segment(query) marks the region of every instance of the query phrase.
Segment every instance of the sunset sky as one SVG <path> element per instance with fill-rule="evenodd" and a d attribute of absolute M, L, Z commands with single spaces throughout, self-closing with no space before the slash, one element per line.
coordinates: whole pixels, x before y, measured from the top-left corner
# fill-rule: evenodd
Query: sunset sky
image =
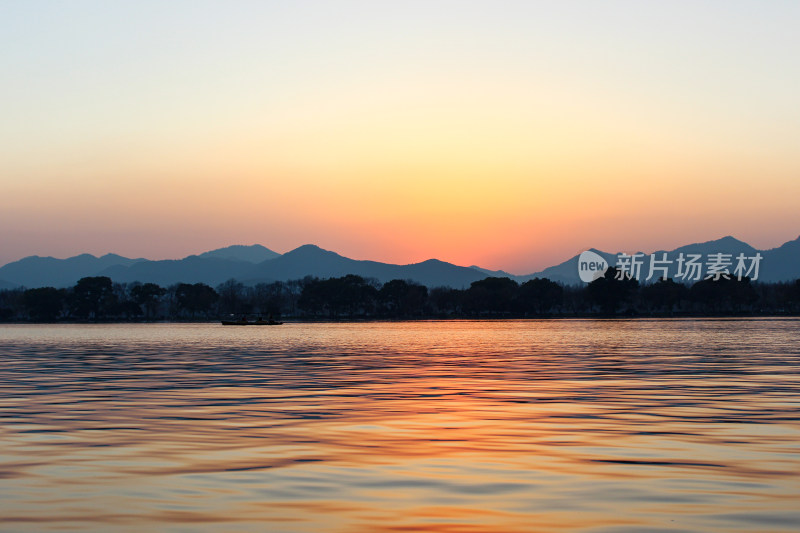
<path fill-rule="evenodd" d="M 260 243 L 280 253 L 310 242 L 353 258 L 408 263 L 432 258 L 524 274 L 557 263 L 587 248 L 652 251 L 732 235 L 762 249 L 777 246 L 800 235 L 800 3 L 785 1 L 648 2 L 330 1 L 323 2 L 95 1 L 25 1 L 0 2 L 0 265 L 32 254 L 65 257 L 84 252 L 156 259 L 179 257 L 232 244 Z"/>

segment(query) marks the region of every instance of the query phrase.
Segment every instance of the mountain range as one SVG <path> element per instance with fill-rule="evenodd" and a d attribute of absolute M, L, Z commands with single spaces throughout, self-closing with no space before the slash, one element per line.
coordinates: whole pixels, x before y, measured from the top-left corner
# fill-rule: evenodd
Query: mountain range
<path fill-rule="evenodd" d="M 758 281 L 768 282 L 792 281 L 800 278 L 800 237 L 773 249 L 759 250 L 746 243 L 731 236 L 727 236 L 720 239 L 682 246 L 673 250 L 661 250 L 651 253 L 658 258 L 665 258 L 673 261 L 668 270 L 668 277 L 675 278 L 678 267 L 676 261 L 680 254 L 688 255 L 693 254 L 700 255 L 705 261 L 709 254 L 730 254 L 733 264 L 729 270 L 734 271 L 738 254 L 753 258 L 757 252 L 762 256 L 759 267 Z M 580 284 L 578 273 L 579 254 L 568 260 L 524 278 L 537 277 L 544 277 L 563 284 Z M 611 265 L 617 264 L 617 254 L 591 249 L 602 257 Z M 642 271 L 642 279 L 647 277 L 649 261 L 646 261 Z"/>
<path fill-rule="evenodd" d="M 465 267 L 433 259 L 419 263 L 403 265 L 351 259 L 313 245 L 304 245 L 282 255 L 260 245 L 235 245 L 175 260 L 132 259 L 109 253 L 100 257 L 84 254 L 65 259 L 32 256 L 0 266 L 0 289 L 19 287 L 35 288 L 44 286 L 65 287 L 74 285 L 80 278 L 90 276 L 107 276 L 117 282 L 153 282 L 165 287 L 179 282 L 194 283 L 202 282 L 214 286 L 232 278 L 248 285 L 313 276 L 323 278 L 354 274 L 384 282 L 394 279 L 409 279 L 430 287 L 445 286 L 456 288 L 468 287 L 471 283 L 489 276 L 509 277 L 521 283 L 540 276 L 565 284 L 580 284 L 577 255 L 561 263 L 527 275 L 515 275 L 502 271 L 492 271 L 475 266 Z M 680 253 L 705 255 L 719 253 L 752 256 L 758 251 L 762 256 L 758 281 L 789 281 L 800 278 L 800 237 L 771 250 L 757 250 L 744 242 L 729 236 L 721 239 L 688 245 L 669 251 L 655 251 L 657 257 L 666 252 L 672 260 Z M 612 265 L 617 261 L 617 254 L 593 250 Z M 670 276 L 675 276 L 676 265 L 669 269 Z"/>

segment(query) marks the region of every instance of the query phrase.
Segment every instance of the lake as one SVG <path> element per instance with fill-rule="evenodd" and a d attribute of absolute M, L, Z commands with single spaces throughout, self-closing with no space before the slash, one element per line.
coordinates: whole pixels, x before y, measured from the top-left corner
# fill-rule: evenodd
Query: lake
<path fill-rule="evenodd" d="M 10 531 L 453 532 L 624 532 L 799 531 L 800 520 L 800 321 L 793 319 L 446 321 L 288 324 L 278 327 L 225 327 L 215 324 L 61 325 L 0 325 L 0 531 Z"/>

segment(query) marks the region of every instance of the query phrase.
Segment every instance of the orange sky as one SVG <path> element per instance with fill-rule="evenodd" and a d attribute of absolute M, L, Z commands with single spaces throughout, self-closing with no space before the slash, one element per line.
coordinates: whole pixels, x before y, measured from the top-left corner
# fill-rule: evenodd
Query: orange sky
<path fill-rule="evenodd" d="M 794 22 L 800 20 L 800 7 L 777 3 L 757 9 L 715 1 L 698 6 L 648 6 L 614 1 L 601 9 L 589 2 L 555 6 L 469 2 L 380 6 L 354 2 L 316 3 L 295 7 L 202 2 L 142 3 L 126 6 L 35 2 L 4 6 L 0 29 L 7 45 L 0 63 L 6 80 L 0 87 L 5 119 L 0 123 L 0 264 L 33 254 L 63 257 L 83 252 L 169 259 L 232 244 L 260 243 L 281 253 L 309 242 L 354 258 L 406 263 L 432 258 L 528 274 L 588 248 L 647 251 L 732 235 L 764 249 L 800 235 L 800 146 L 799 69 L 792 50 L 800 49 Z"/>

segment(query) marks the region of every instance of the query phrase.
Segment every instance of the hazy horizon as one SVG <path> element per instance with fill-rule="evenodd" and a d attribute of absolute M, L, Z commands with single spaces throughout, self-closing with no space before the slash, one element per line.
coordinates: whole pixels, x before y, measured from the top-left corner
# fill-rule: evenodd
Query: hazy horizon
<path fill-rule="evenodd" d="M 281 252 L 309 242 L 346 256 L 392 263 L 415 263 L 429 258 L 514 272 L 535 272 L 591 247 L 613 250 L 661 250 L 732 235 L 758 248 L 774 248 L 800 234 L 800 158 L 800 108 L 797 104 L 800 4 L 587 2 L 416 2 L 389 5 L 365 2 L 235 3 L 196 1 L 117 3 L 6 2 L 0 8 L 3 120 L 0 124 L 0 184 L 1 264 L 32 255 L 120 254 L 129 257 L 172 258 L 243 242 L 256 242 Z"/>
<path fill-rule="evenodd" d="M 32 256 L 49 257 L 62 260 L 88 253 L 96 257 L 101 257 L 108 254 L 117 255 L 131 259 L 141 259 L 153 261 L 170 260 L 180 260 L 193 255 L 201 255 L 205 253 L 237 246 L 246 247 L 261 246 L 271 251 L 282 255 L 304 246 L 312 245 L 338 254 L 350 259 L 404 265 L 419 263 L 432 259 L 439 260 L 465 267 L 476 267 L 490 270 L 503 271 L 516 276 L 523 276 L 535 273 L 560 264 L 578 255 L 585 250 L 598 248 L 593 246 L 576 251 L 572 254 L 540 267 L 526 271 L 517 271 L 502 267 L 489 267 L 476 263 L 469 263 L 459 264 L 434 256 L 417 261 L 402 261 L 395 263 L 370 257 L 351 257 L 336 250 L 324 247 L 314 243 L 303 243 L 282 251 L 261 243 L 254 243 L 248 244 L 236 243 L 205 250 L 197 250 L 181 255 L 173 255 L 162 257 L 150 257 L 142 255 L 127 255 L 112 251 L 99 252 L 95 253 L 85 251 L 63 256 L 55 256 L 51 254 L 32 254 Z M 714 241 L 729 237 L 742 241 L 761 251 L 777 248 L 786 243 L 800 238 L 788 239 L 774 246 L 766 247 L 761 247 L 739 239 L 734 235 L 724 235 L 711 239 L 694 242 L 685 242 L 671 248 L 662 247 L 650 249 L 631 249 L 627 250 L 615 249 L 600 250 L 609 253 L 636 253 L 640 252 L 649 253 L 673 249 L 683 246 Z M 2 263 L 0 261 L 0 266 L 22 259 L 25 257 Z"/>

